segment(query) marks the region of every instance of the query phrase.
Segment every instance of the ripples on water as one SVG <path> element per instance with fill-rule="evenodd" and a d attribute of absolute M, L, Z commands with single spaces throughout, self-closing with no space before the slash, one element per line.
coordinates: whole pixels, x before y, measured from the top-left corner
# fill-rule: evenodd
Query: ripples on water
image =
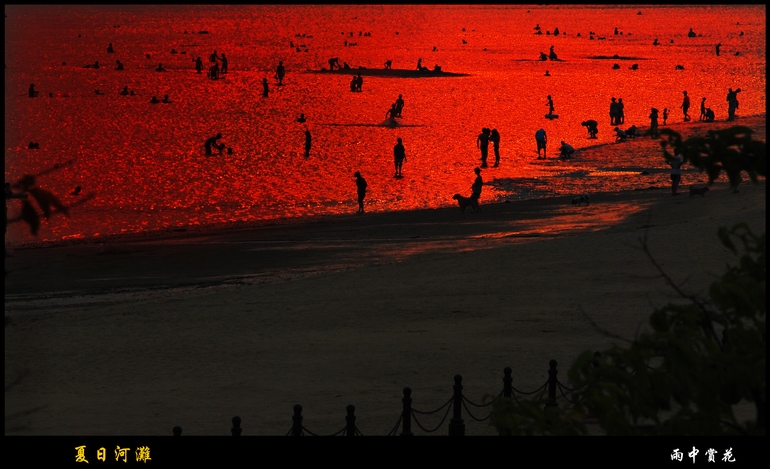
<path fill-rule="evenodd" d="M 474 142 L 482 127 L 497 128 L 501 134 L 502 167 L 484 171 L 486 201 L 665 185 L 665 174 L 642 180 L 595 173 L 602 166 L 663 166 L 662 160 L 594 161 L 535 164 L 534 132 L 542 126 L 549 134 L 551 157 L 562 139 L 579 148 L 613 142 L 607 116 L 610 97 L 622 97 L 626 105 L 626 125 L 648 126 L 649 107 L 670 108 L 672 121 L 681 121 L 681 91 L 689 90 L 695 119 L 702 95 L 721 121 L 726 115 L 725 93 L 729 87 L 741 87 L 739 115 L 757 114 L 765 111 L 765 6 L 632 7 L 416 6 L 198 6 L 6 6 L 6 182 L 74 159 L 74 164 L 39 178 L 40 187 L 65 195 L 78 185 L 95 198 L 74 208 L 71 220 L 58 216 L 41 227 L 40 239 L 50 240 L 197 225 L 353 212 L 356 208 L 353 172 L 360 170 L 369 182 L 368 210 L 385 211 L 448 206 L 454 192 L 468 193 L 479 154 Z M 326 65 L 330 56 L 357 67 L 379 68 L 389 58 L 395 68 L 414 68 L 419 57 L 427 67 L 439 63 L 445 71 L 468 73 L 469 77 L 405 79 L 364 77 L 363 93 L 349 92 L 350 77 L 302 73 Z M 212 50 L 227 54 L 231 70 L 224 80 L 212 81 L 194 72 L 193 59 L 201 55 L 206 68 Z M 403 127 L 394 129 L 377 126 L 399 93 L 405 97 Z M 202 141 L 220 131 L 234 155 L 205 158 Z M 402 180 L 393 179 L 392 147 L 401 136 L 408 152 Z M 304 126 L 295 120 L 303 112 L 314 140 L 310 158 L 304 159 Z M 11 242 L 33 241 L 23 223 L 8 228 Z M 581 120 L 599 120 L 599 140 L 588 141 Z M 275 86 L 274 69 L 280 59 L 288 69 L 284 87 Z M 553 96 L 559 120 L 544 120 L 547 94 Z M 535 59 L 552 45 L 563 62 L 540 62 Z M 533 35 L 536 23 L 546 31 L 558 27 L 566 36 Z M 617 54 L 639 60 L 596 60 L 588 57 Z M 150 98 L 167 94 L 174 103 L 149 105 Z M 42 94 L 34 101 L 25 95 L 31 82 Z M 270 81 L 270 97 L 261 97 L 263 77 Z M 139 96 L 117 95 L 125 85 Z M 114 71 L 115 59 L 125 63 L 125 71 Z M 27 150 L 29 141 L 39 142 L 41 150 Z M 715 43 L 722 42 L 722 56 L 714 56 Z M 98 59 L 101 69 L 82 68 Z M 153 71 L 162 62 L 168 73 Z M 700 37 L 687 38 L 691 26 Z M 65 204 L 78 198 L 64 195 Z M 110 42 L 116 53 L 105 53 Z M 11 217 L 19 207 L 11 202 Z"/>

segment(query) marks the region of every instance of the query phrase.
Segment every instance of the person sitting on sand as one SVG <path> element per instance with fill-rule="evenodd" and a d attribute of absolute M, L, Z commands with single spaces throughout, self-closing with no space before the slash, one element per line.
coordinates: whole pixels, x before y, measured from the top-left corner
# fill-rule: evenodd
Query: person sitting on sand
<path fill-rule="evenodd" d="M 618 127 L 616 127 L 612 130 L 614 130 L 616 134 L 616 142 L 617 142 L 623 141 L 628 138 L 628 136 L 626 132 Z"/>
<path fill-rule="evenodd" d="M 576 151 L 575 150 L 572 146 L 568 144 L 563 141 L 561 141 L 560 152 L 560 158 L 566 159 L 570 159 L 574 153 Z"/>
<path fill-rule="evenodd" d="M 157 72 L 166 72 L 167 70 L 163 67 L 162 63 L 159 63 L 157 68 L 154 70 Z"/>
<path fill-rule="evenodd" d="M 548 59 L 548 57 L 545 53 L 541 52 L 540 53 L 539 60 L 542 61 L 547 61 Z"/>
<path fill-rule="evenodd" d="M 124 70 L 124 66 L 121 62 L 120 60 L 116 60 L 116 66 L 115 70 Z"/>
<path fill-rule="evenodd" d="M 31 84 L 28 91 L 29 97 L 32 98 L 36 97 L 39 95 L 39 91 L 36 91 L 34 85 L 35 84 Z"/>
<path fill-rule="evenodd" d="M 589 135 L 588 139 L 597 139 L 596 135 L 598 134 L 598 125 L 597 121 L 593 120 L 582 121 L 581 126 L 582 126 L 586 127 Z"/>
<path fill-rule="evenodd" d="M 554 61 L 558 60 L 557 56 L 554 51 L 554 46 L 551 46 L 549 50 L 549 59 L 553 61 Z"/>

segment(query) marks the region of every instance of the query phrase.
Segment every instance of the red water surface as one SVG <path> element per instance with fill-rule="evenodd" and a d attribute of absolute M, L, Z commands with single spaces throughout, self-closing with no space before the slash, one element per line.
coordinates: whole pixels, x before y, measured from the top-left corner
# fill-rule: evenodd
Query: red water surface
<path fill-rule="evenodd" d="M 682 90 L 689 90 L 696 119 L 701 96 L 721 120 L 727 116 L 726 89 L 741 87 L 739 116 L 765 112 L 766 66 L 766 6 L 440 6 L 424 5 L 52 6 L 5 6 L 6 182 L 60 167 L 36 178 L 39 186 L 56 194 L 71 208 L 71 218 L 55 215 L 33 237 L 24 223 L 11 223 L 7 240 L 14 244 L 297 217 L 350 213 L 356 211 L 354 172 L 359 170 L 369 182 L 368 211 L 387 211 L 448 206 L 454 193 L 469 193 L 479 155 L 475 142 L 482 127 L 497 128 L 501 135 L 501 167 L 484 170 L 484 202 L 612 190 L 631 190 L 665 183 L 665 174 L 642 180 L 595 171 L 601 167 L 666 166 L 660 160 L 537 162 L 533 134 L 542 126 L 548 133 L 552 158 L 561 139 L 578 148 L 614 142 L 608 115 L 610 97 L 624 98 L 626 126 L 648 127 L 650 107 L 671 110 L 670 121 L 681 121 Z M 356 67 L 380 68 L 389 59 L 395 68 L 413 69 L 420 57 L 426 66 L 469 75 L 464 77 L 403 79 L 365 76 L 362 93 L 349 92 L 350 76 L 306 73 L 324 67 L 331 56 Z M 205 68 L 212 50 L 228 55 L 230 72 L 215 82 L 195 72 L 193 59 L 202 56 Z M 233 155 L 205 157 L 202 142 L 219 131 Z M 382 127 L 386 111 L 400 93 L 406 102 L 399 128 Z M 402 179 L 393 179 L 393 148 L 399 136 L 407 149 Z M 599 140 L 587 140 L 581 120 L 599 121 Z M 546 95 L 552 95 L 560 119 L 545 120 Z M 288 71 L 283 86 L 276 86 L 275 68 L 281 60 Z M 304 130 L 312 132 L 313 144 L 309 158 L 304 157 Z M 552 46 L 562 61 L 537 61 Z M 170 95 L 172 104 L 148 104 L 152 96 Z M 550 33 L 558 26 L 562 35 L 534 35 L 535 24 Z M 42 93 L 33 100 L 26 95 L 30 82 Z M 262 98 L 262 78 L 268 78 L 271 94 Z M 21 204 L 11 200 L 8 211 L 13 219 Z M 68 195 L 78 184 L 84 190 L 80 196 Z M 137 96 L 118 95 L 125 85 Z M 28 150 L 29 141 L 40 142 L 40 150 Z M 115 59 L 126 65 L 124 71 L 115 71 Z M 99 60 L 101 68 L 83 68 Z M 169 72 L 154 71 L 160 62 Z M 598 59 L 615 55 L 631 59 Z M 307 123 L 295 121 L 304 112 Z M 719 58 L 713 46 L 722 44 Z"/>

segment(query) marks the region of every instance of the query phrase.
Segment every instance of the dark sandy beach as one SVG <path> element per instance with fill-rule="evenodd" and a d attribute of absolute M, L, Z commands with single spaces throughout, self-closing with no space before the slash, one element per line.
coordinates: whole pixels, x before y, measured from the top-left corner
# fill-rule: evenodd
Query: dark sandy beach
<path fill-rule="evenodd" d="M 459 208 L 332 217 L 214 233 L 173 233 L 158 237 L 16 250 L 6 259 L 5 312 L 5 435 L 168 435 L 176 424 L 188 435 L 227 435 L 232 415 L 241 416 L 245 435 L 285 435 L 290 428 L 293 405 L 303 405 L 306 427 L 319 434 L 333 433 L 344 425 L 345 406 L 355 404 L 360 432 L 366 435 L 386 435 L 398 420 L 403 387 L 411 386 L 414 409 L 433 410 L 450 398 L 454 374 L 462 374 L 467 398 L 479 403 L 502 388 L 503 368 L 512 367 L 515 388 L 534 391 L 546 381 L 549 359 L 558 360 L 564 381 L 571 361 L 584 350 L 599 350 L 633 337 L 655 307 L 678 299 L 640 249 L 640 239 L 646 234 L 651 252 L 670 276 L 691 292 L 701 294 L 735 257 L 718 241 L 716 228 L 746 221 L 757 233 L 766 225 L 766 184 L 743 182 L 737 195 L 719 182 L 703 197 L 689 198 L 685 173 L 682 196 L 672 198 L 668 186 L 618 193 L 592 194 L 590 206 L 573 207 L 566 197 L 482 206 L 483 213 L 460 213 Z M 467 435 L 495 434 L 491 426 L 466 419 Z M 600 151 L 640 151 L 651 143 L 641 141 Z M 425 417 L 425 426 L 434 427 L 440 417 Z"/>

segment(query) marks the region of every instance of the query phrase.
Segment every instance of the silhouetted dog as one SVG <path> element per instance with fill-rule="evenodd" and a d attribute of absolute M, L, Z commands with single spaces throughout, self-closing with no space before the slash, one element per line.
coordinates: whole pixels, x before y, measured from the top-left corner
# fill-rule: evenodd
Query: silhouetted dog
<path fill-rule="evenodd" d="M 452 198 L 455 200 L 457 200 L 463 214 L 467 206 L 470 206 L 474 212 L 480 212 L 481 210 L 478 201 L 478 197 L 465 197 L 458 194 L 454 194 Z"/>
<path fill-rule="evenodd" d="M 571 203 L 573 206 L 581 206 L 579 205 L 585 201 L 586 205 L 590 205 L 590 200 L 588 194 L 585 194 L 578 197 L 573 198 L 573 199 Z"/>
<path fill-rule="evenodd" d="M 692 196 L 696 195 L 705 196 L 705 192 L 709 191 L 709 188 L 704 186 L 699 188 L 694 186 L 690 186 L 689 190 L 690 192 L 690 197 L 694 197 Z"/>

